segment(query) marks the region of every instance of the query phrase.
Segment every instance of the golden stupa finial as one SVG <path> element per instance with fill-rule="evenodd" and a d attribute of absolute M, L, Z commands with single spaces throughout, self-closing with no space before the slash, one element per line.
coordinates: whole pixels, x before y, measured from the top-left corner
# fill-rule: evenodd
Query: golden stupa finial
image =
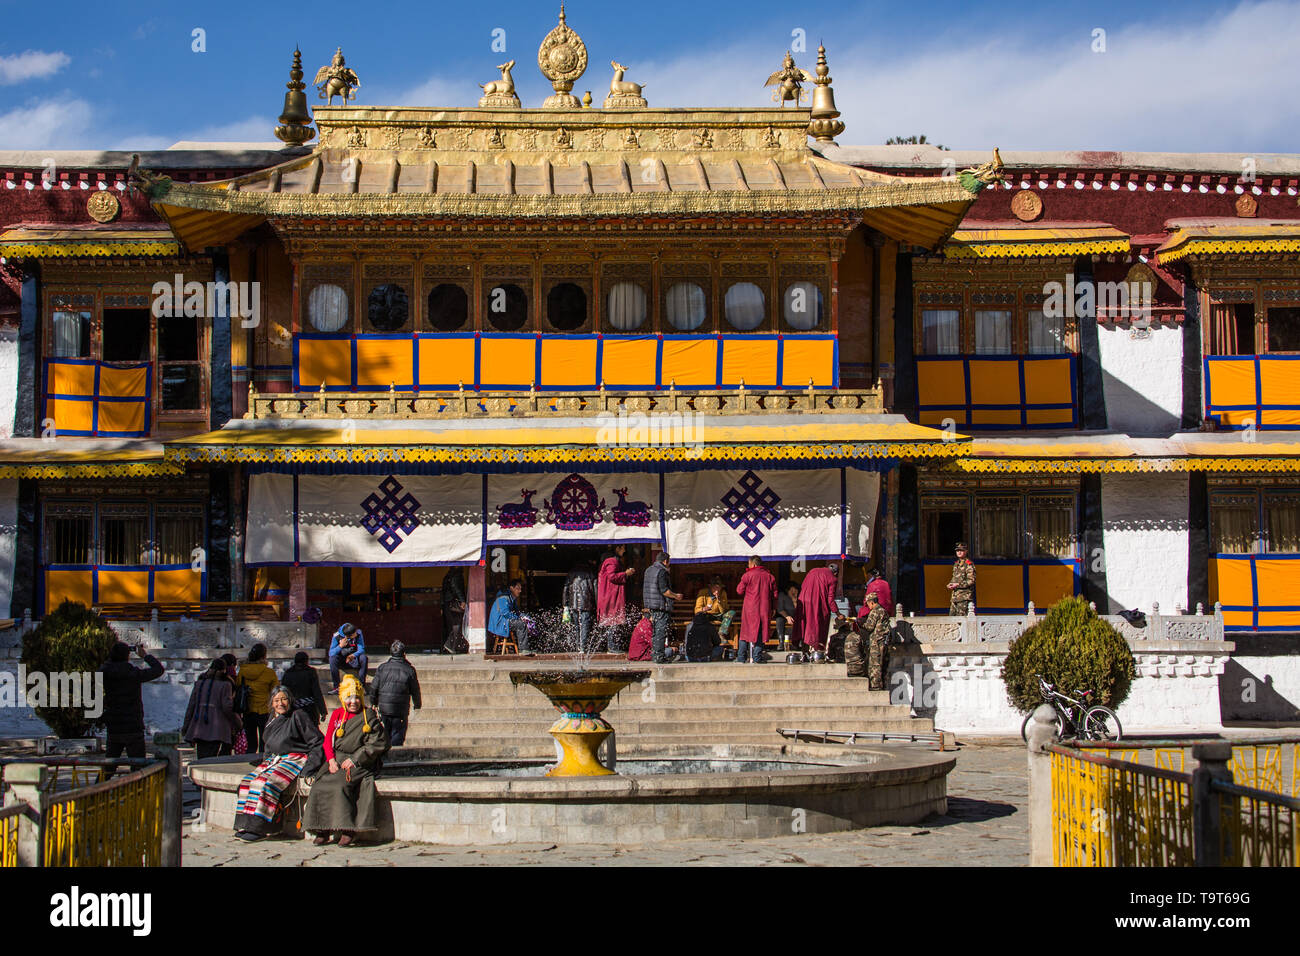
<path fill-rule="evenodd" d="M 587 50 L 581 38 L 567 26 L 566 15 L 562 3 L 558 24 L 544 39 L 538 51 L 538 64 L 543 75 L 552 82 L 555 93 L 543 102 L 543 107 L 550 109 L 581 109 L 581 101 L 571 93 L 574 84 L 585 72 L 588 61 Z"/>
<path fill-rule="evenodd" d="M 831 84 L 832 80 L 826 58 L 825 45 L 819 45 L 816 73 L 814 80 L 815 88 L 812 99 L 811 118 L 807 132 L 820 142 L 833 143 L 835 136 L 844 131 L 846 125 L 838 119 L 840 113 L 835 104 Z"/>
<path fill-rule="evenodd" d="M 771 75 L 764 86 L 776 86 L 777 90 L 773 94 L 772 99 L 783 107 L 785 102 L 792 101 L 797 107 L 802 105 L 802 99 L 808 95 L 802 87 L 802 81 L 814 81 L 813 76 L 796 66 L 792 54 L 788 49 L 783 61 L 782 68 Z"/>
<path fill-rule="evenodd" d="M 279 119 L 280 125 L 274 129 L 276 137 L 291 146 L 300 146 L 315 137 L 316 132 L 310 125 L 312 119 L 306 100 L 300 49 L 295 48 L 289 81 L 284 99 L 284 107 Z"/>
<path fill-rule="evenodd" d="M 340 47 L 338 47 L 330 64 L 319 69 L 313 82 L 318 88 L 320 98 L 327 99 L 327 106 L 332 104 L 333 97 L 337 95 L 342 97 L 344 106 L 348 105 L 349 100 L 354 98 L 355 90 L 361 85 L 358 76 L 351 68 L 347 67 Z"/>

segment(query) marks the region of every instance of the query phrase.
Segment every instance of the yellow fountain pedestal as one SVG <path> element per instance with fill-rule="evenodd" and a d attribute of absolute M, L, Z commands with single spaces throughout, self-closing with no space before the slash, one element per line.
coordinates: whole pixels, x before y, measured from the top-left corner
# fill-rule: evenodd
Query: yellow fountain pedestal
<path fill-rule="evenodd" d="M 546 776 L 588 776 L 607 775 L 615 773 L 599 761 L 596 751 L 615 729 L 600 715 L 622 689 L 649 676 L 650 671 L 599 671 L 513 672 L 509 675 L 514 684 L 531 684 L 545 694 L 561 715 L 549 730 L 560 746 L 562 757 Z"/>

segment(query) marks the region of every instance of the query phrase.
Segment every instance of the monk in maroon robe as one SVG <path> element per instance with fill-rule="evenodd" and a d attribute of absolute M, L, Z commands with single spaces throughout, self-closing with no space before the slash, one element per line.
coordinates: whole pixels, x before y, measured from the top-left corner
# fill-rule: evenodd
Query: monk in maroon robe
<path fill-rule="evenodd" d="M 803 642 L 811 651 L 821 653 L 826 640 L 831 619 L 838 612 L 835 600 L 839 565 L 832 563 L 823 568 L 815 568 L 807 573 L 802 584 L 798 602 L 800 613 L 800 635 Z"/>
<path fill-rule="evenodd" d="M 762 652 L 777 595 L 776 581 L 773 575 L 762 566 L 760 557 L 750 556 L 748 570 L 740 577 L 735 593 L 743 599 L 741 613 L 741 627 L 739 637 L 737 662 L 761 662 Z"/>
<path fill-rule="evenodd" d="M 613 553 L 605 557 L 599 569 L 597 584 L 597 623 L 601 625 L 620 624 L 623 619 L 625 608 L 625 586 L 629 578 L 635 573 L 635 569 L 622 569 L 621 559 L 626 550 L 626 545 L 615 545 Z"/>

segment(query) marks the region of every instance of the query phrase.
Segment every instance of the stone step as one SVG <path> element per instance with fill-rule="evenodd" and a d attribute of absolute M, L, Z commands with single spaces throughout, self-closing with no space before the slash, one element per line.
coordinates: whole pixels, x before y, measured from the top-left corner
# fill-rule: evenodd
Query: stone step
<path fill-rule="evenodd" d="M 643 701 L 639 693 L 621 695 L 610 706 L 622 709 L 640 709 L 659 706 L 694 706 L 704 704 L 731 707 L 764 707 L 785 709 L 806 706 L 842 706 L 847 707 L 890 706 L 890 695 L 886 692 L 869 692 L 846 690 L 807 691 L 794 693 L 778 692 L 740 692 L 700 693 L 687 690 L 675 693 L 657 689 L 654 701 Z M 422 700 L 426 708 L 437 707 L 462 708 L 503 707 L 519 711 L 551 710 L 553 706 L 540 694 L 509 696 L 497 694 L 463 693 L 458 691 L 439 693 L 422 688 Z"/>
<path fill-rule="evenodd" d="M 910 727 L 913 721 L 907 714 L 864 719 L 851 717 L 792 719 L 773 717 L 766 720 L 672 719 L 640 720 L 624 716 L 614 725 L 620 735 L 635 736 L 645 734 L 694 738 L 704 741 L 728 739 L 734 734 L 771 733 L 779 728 L 795 726 L 821 730 L 854 731 L 880 731 L 901 726 Z M 516 735 L 531 726 L 544 733 L 551 725 L 551 720 L 536 721 L 501 720 L 469 723 L 428 721 L 413 725 L 412 730 L 424 735 L 463 738 L 465 734 L 486 735 L 494 731 L 503 737 Z"/>
<path fill-rule="evenodd" d="M 689 663 L 659 665 L 631 663 L 621 666 L 596 665 L 591 670 L 648 670 L 657 681 L 688 675 L 693 679 L 705 672 L 714 680 L 752 679 L 757 676 L 772 680 L 793 680 L 806 679 L 811 675 L 845 677 L 845 664 L 839 663 L 789 665 L 781 661 L 772 661 L 759 665 L 719 662 L 705 664 Z M 548 670 L 545 664 L 527 659 L 517 667 L 481 663 L 441 663 L 439 658 L 412 656 L 409 660 L 423 680 L 426 674 L 461 681 L 500 681 L 508 683 L 510 670 Z M 387 659 L 385 655 L 370 658 L 368 671 L 372 675 L 379 664 Z M 316 668 L 323 681 L 329 678 L 329 667 L 317 664 Z"/>

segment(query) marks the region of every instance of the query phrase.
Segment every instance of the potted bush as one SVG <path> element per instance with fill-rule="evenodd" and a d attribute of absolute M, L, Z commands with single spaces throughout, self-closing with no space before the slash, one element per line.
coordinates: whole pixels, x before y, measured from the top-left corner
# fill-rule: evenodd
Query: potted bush
<path fill-rule="evenodd" d="M 1091 703 L 1116 708 L 1128 697 L 1132 681 L 1137 677 L 1136 662 L 1126 640 L 1081 597 L 1070 597 L 1050 607 L 1045 616 L 1012 642 L 1002 668 L 1002 676 L 1010 702 L 1021 713 L 1030 714 L 1043 702 L 1036 674 L 1041 676 L 1071 697 L 1075 689 L 1087 689 L 1093 692 Z"/>
<path fill-rule="evenodd" d="M 61 673 L 78 675 L 99 670 L 118 638 L 104 617 L 81 604 L 65 600 L 58 608 L 46 615 L 39 625 L 23 639 L 21 661 L 29 675 L 44 674 L 47 683 L 51 674 Z M 85 710 L 90 708 L 90 701 L 83 701 L 85 707 L 34 707 L 35 716 L 45 722 L 59 738 L 87 737 L 97 722 L 86 716 Z"/>

